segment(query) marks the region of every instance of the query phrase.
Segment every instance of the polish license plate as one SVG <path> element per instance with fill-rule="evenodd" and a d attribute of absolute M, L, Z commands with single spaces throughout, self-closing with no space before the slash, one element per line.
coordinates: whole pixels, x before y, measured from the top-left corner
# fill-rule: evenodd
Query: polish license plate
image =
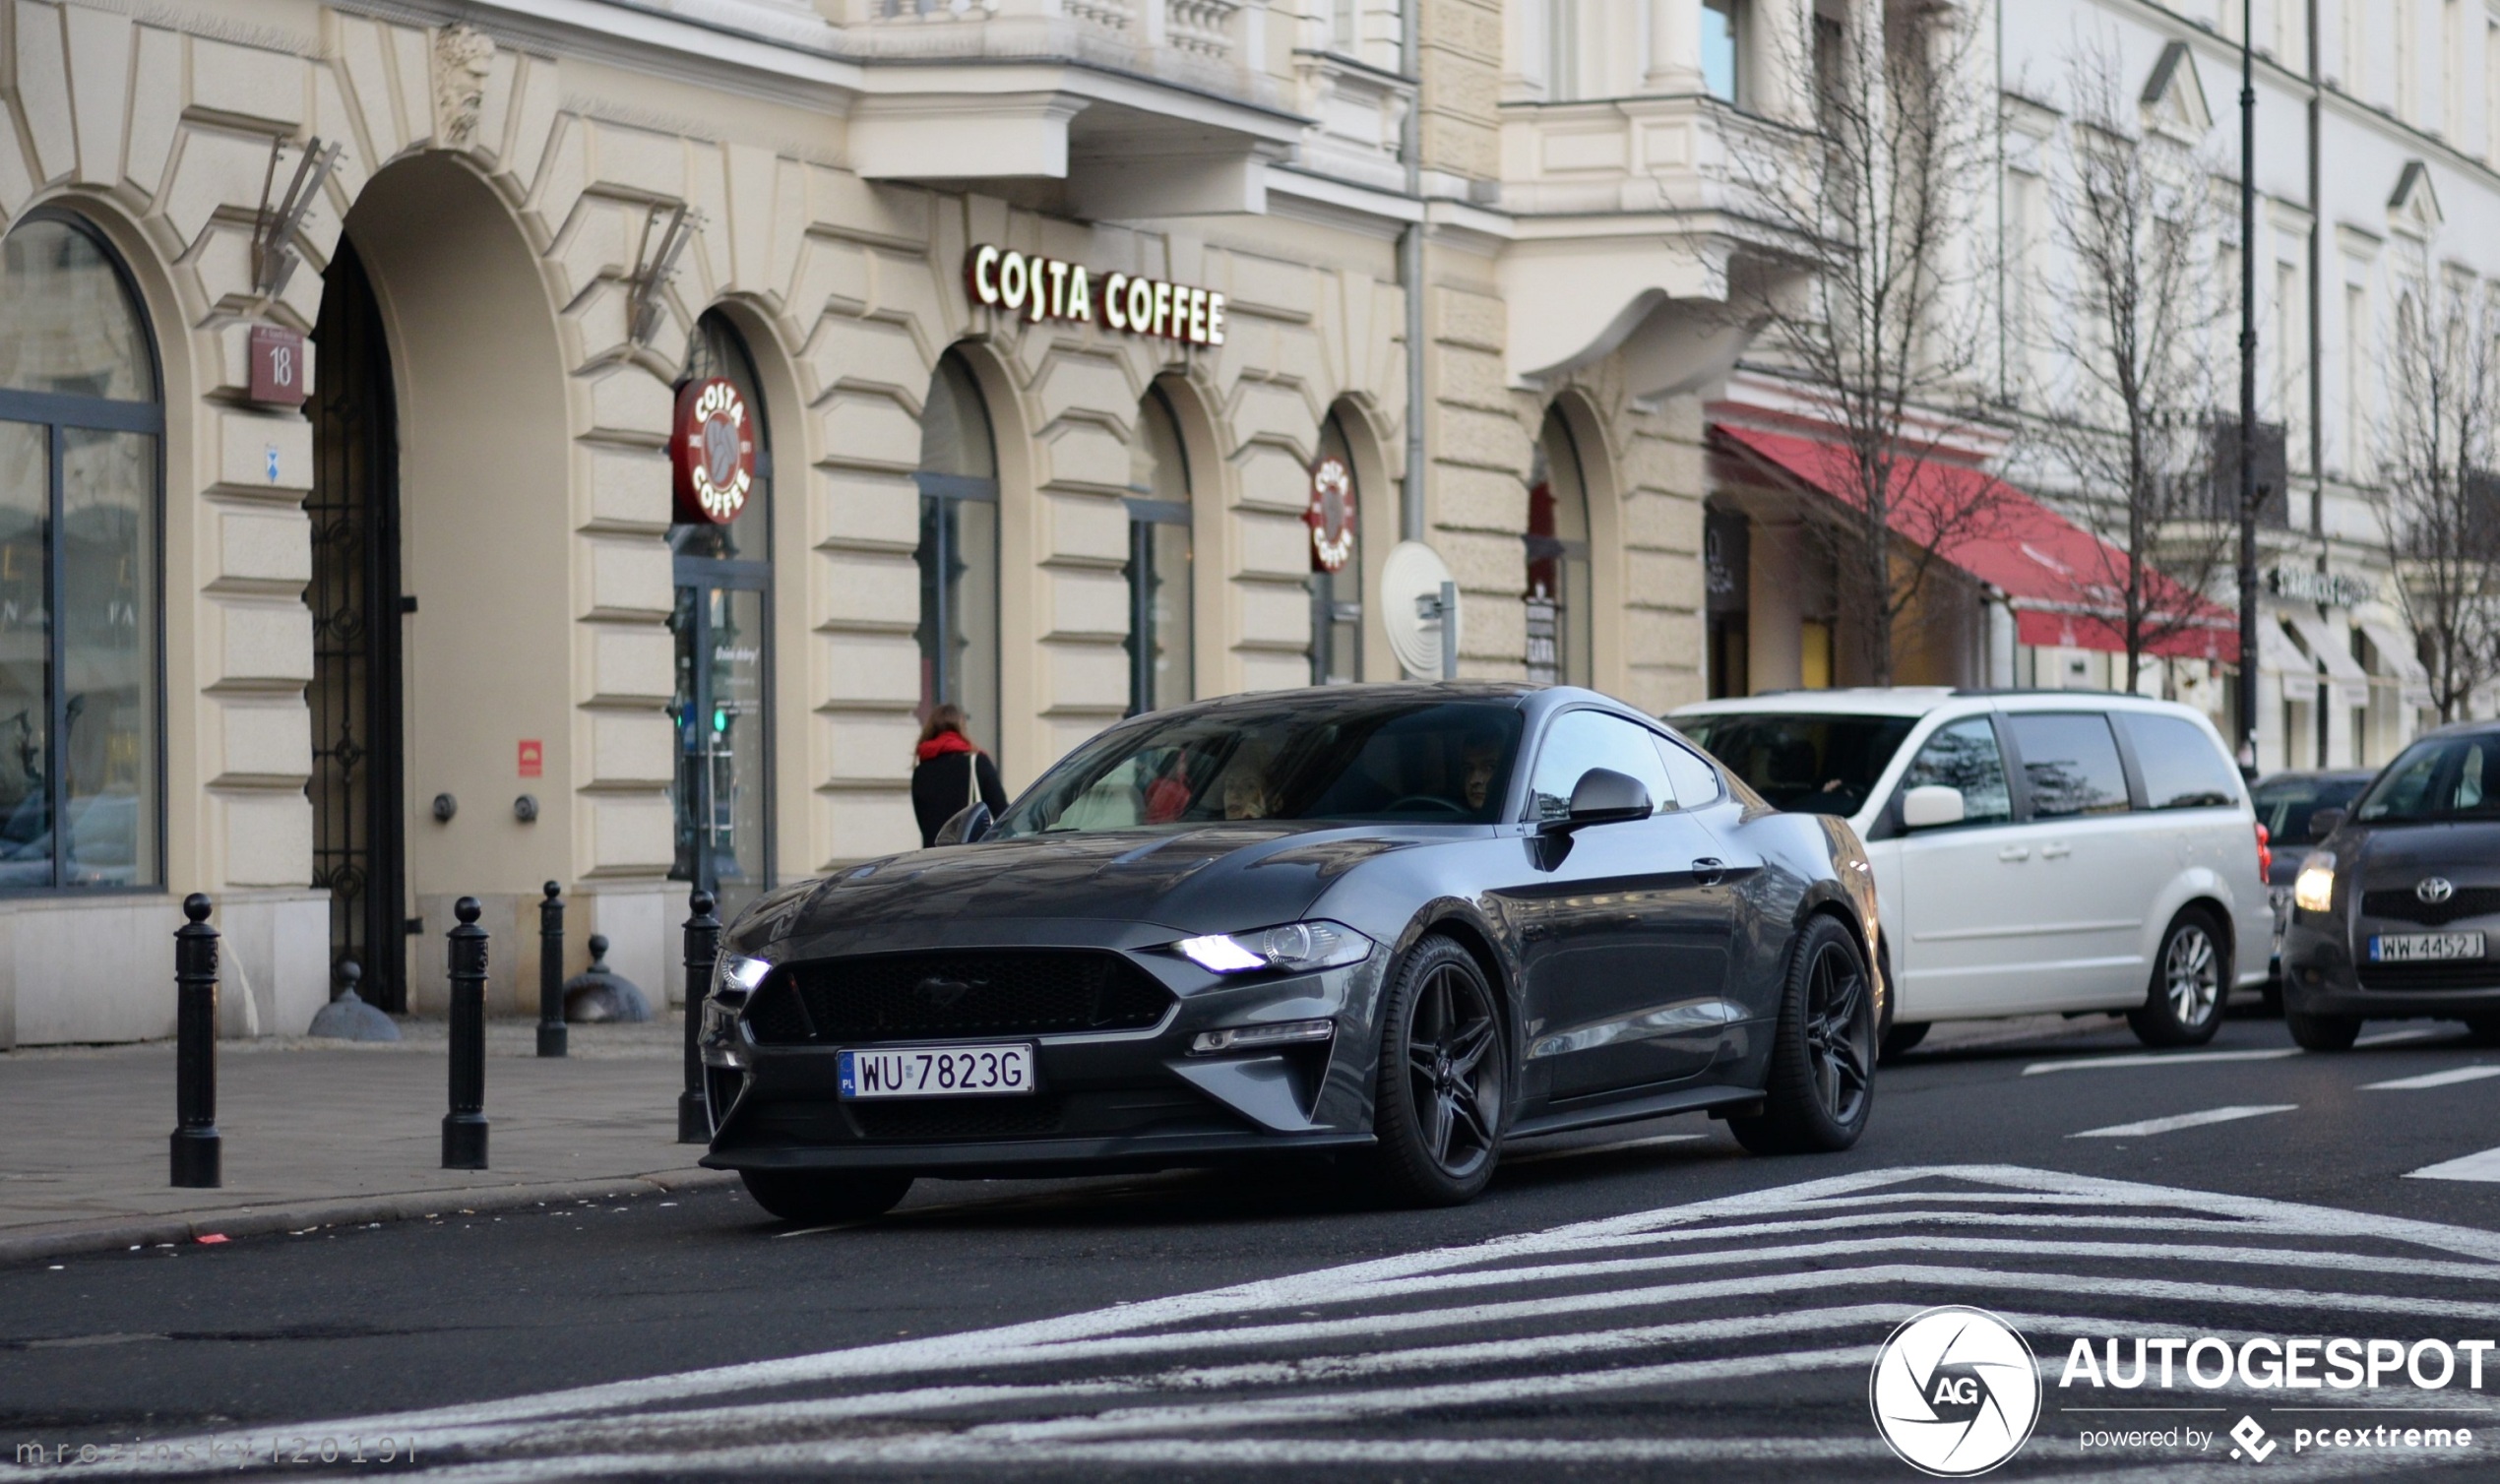
<path fill-rule="evenodd" d="M 839 1094 L 844 1100 L 1031 1094 L 1034 1091 L 1033 1047 L 1028 1043 L 887 1050 L 843 1050 L 839 1055 Z"/>
<path fill-rule="evenodd" d="M 2369 957 L 2373 962 L 2396 962 L 2481 958 L 2486 953 L 2485 934 L 2481 932 L 2403 934 L 2375 935 L 2369 941 Z"/>

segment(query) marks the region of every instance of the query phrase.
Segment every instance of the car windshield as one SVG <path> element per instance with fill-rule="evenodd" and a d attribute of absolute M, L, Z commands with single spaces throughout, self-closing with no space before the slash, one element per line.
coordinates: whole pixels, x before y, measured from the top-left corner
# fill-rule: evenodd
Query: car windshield
<path fill-rule="evenodd" d="M 1805 713 L 1793 714 L 1749 712 L 1676 717 L 1676 724 L 1775 807 L 1787 811 L 1847 816 L 1858 811 L 1914 723 L 1911 717 Z"/>
<path fill-rule="evenodd" d="M 1410 701 L 1358 706 L 1321 703 L 1275 710 L 1224 709 L 1148 717 L 1105 733 L 1054 768 L 999 821 L 998 836 L 1107 831 L 1234 820 L 1361 821 L 1491 824 L 1502 808 L 1523 726 L 1517 706 L 1500 702 L 1438 703 Z"/>
<path fill-rule="evenodd" d="M 2368 782 L 2367 776 L 2328 777 L 2292 776 L 2264 780 L 2251 792 L 2258 822 L 2266 826 L 2274 842 L 2289 844 L 2307 842 L 2317 837 L 2310 822 L 2319 809 L 2347 809 Z"/>
<path fill-rule="evenodd" d="M 2487 734 L 2426 739 L 2407 750 L 2373 782 L 2357 813 L 2362 822 L 2405 823 L 2500 819 L 2500 736 Z"/>

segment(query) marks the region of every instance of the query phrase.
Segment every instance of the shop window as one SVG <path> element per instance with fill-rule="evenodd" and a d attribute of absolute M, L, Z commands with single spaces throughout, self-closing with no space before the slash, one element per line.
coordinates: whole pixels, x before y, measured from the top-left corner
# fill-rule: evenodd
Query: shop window
<path fill-rule="evenodd" d="M 121 888 L 161 885 L 162 820 L 158 562 L 163 417 L 152 340 L 126 273 L 102 239 L 74 217 L 37 214 L 0 242 L 0 889 Z"/>
<path fill-rule="evenodd" d="M 917 634 L 921 671 L 919 714 L 924 718 L 938 705 L 951 702 L 967 711 L 974 738 L 995 755 L 999 752 L 999 491 L 994 440 L 985 404 L 970 369 L 958 351 L 944 355 L 931 382 L 921 417 L 919 575 L 920 606 Z"/>
<path fill-rule="evenodd" d="M 1549 411 L 1534 452 L 1531 478 L 1529 526 L 1526 537 L 1527 673 L 1533 683 L 1592 684 L 1592 583 L 1587 487 L 1576 445 L 1560 411 Z"/>
<path fill-rule="evenodd" d="M 724 913 L 733 912 L 771 885 L 770 545 L 772 467 L 765 399 L 747 346 L 731 322 L 716 309 L 697 321 L 681 385 L 718 378 L 731 382 L 747 410 L 753 434 L 753 482 L 743 505 L 727 523 L 699 521 L 671 526 L 676 596 L 670 626 L 676 643 L 675 691 L 670 710 L 679 736 L 674 784 L 675 849 L 671 877 L 715 894 Z"/>
<path fill-rule="evenodd" d="M 1312 607 L 1310 660 L 1313 685 L 1351 683 L 1362 679 L 1363 577 L 1364 554 L 1361 538 L 1363 524 L 1372 514 L 1364 510 L 1359 479 L 1354 477 L 1350 503 L 1355 515 L 1352 525 L 1352 552 L 1336 573 L 1314 570 L 1309 579 Z M 1339 414 L 1333 411 L 1322 425 L 1318 460 L 1338 459 L 1350 473 L 1355 467 Z"/>
<path fill-rule="evenodd" d="M 1161 709 L 1194 699 L 1193 556 L 1190 471 L 1174 409 L 1162 387 L 1151 387 L 1139 409 L 1138 426 L 1131 447 L 1129 562 L 1125 571 L 1130 592 L 1131 715 Z"/>

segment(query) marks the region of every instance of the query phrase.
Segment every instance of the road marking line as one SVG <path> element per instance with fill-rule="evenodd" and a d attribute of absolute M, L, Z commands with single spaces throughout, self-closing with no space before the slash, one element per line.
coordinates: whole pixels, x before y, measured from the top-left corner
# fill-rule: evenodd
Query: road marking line
<path fill-rule="evenodd" d="M 2374 1034 L 2357 1038 L 2354 1043 L 2354 1047 L 2371 1047 L 2398 1042 L 2424 1038 L 2447 1033 L 2432 1027 L 2414 1027 Z"/>
<path fill-rule="evenodd" d="M 2365 1084 L 2358 1090 L 2415 1090 L 2439 1087 L 2500 1076 L 2500 1065 L 2477 1065 L 2457 1068 L 2401 1079 Z"/>
<path fill-rule="evenodd" d="M 2072 1134 L 2068 1138 L 2124 1138 L 2155 1135 L 2208 1125 L 2295 1110 L 2298 1105 L 2233 1105 L 2204 1111 L 2100 1128 Z"/>
<path fill-rule="evenodd" d="M 2409 1172 L 2406 1178 L 2500 1183 L 2500 1148 L 2495 1148 L 2431 1165 Z"/>
<path fill-rule="evenodd" d="M 1709 1135 L 1694 1133 L 1657 1136 L 1565 1148 L 1535 1150 L 1522 1155 L 1506 1156 L 1500 1162 L 1504 1168 L 1560 1158 L 1607 1153 L 1686 1142 L 1706 1141 Z"/>
<path fill-rule="evenodd" d="M 2025 1068 L 2023 1076 L 2030 1076 L 2077 1070 L 2283 1059 L 2302 1055 L 2298 1047 L 2211 1052 L 2143 1053 L 2100 1057 L 2077 1057 L 2031 1064 Z"/>

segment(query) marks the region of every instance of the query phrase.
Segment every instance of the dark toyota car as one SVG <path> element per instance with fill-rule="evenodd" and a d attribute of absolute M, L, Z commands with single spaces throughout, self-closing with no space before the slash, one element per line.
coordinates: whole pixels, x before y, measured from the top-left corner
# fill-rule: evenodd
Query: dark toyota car
<path fill-rule="evenodd" d="M 759 898 L 726 933 L 700 1037 L 715 1137 L 704 1164 L 738 1171 L 761 1206 L 787 1220 L 841 1219 L 890 1208 L 918 1174 L 1007 1176 L 1166 1168 L 1297 1153 L 1356 1162 L 1381 1194 L 1415 1205 L 1464 1202 L 1484 1188 L 1506 1138 L 1707 1107 L 1757 1151 L 1847 1148 L 1866 1124 L 1883 985 L 1871 970 L 1876 902 L 1862 849 L 1844 822 L 1774 812 L 1657 722 L 1588 690 L 1454 683 L 1332 688 L 1225 699 L 1149 714 L 1113 726 L 1051 768 L 992 825 L 976 803 L 948 825 L 936 848 L 888 857 Z"/>
<path fill-rule="evenodd" d="M 2293 908 L 2282 951 L 2286 1022 L 2295 1040 L 2311 1051 L 2347 1049 L 2367 1019 L 2432 1017 L 2464 1020 L 2484 1044 L 2500 1044 L 2500 961 L 2491 951 L 2500 934 L 2500 726 L 2488 722 L 2444 728 L 2415 741 L 2378 775 L 2347 815 L 2325 820 L 2326 835 L 2305 859 L 2293 885 Z"/>
<path fill-rule="evenodd" d="M 2268 775 L 2250 790 L 2257 821 L 2268 833 L 2271 859 L 2268 869 L 2268 888 L 2274 922 L 2269 981 L 2265 992 L 2270 1009 L 2281 1009 L 2281 953 L 2292 908 L 2292 885 L 2312 849 L 2325 837 L 2320 823 L 2330 826 L 2342 819 L 2375 774 L 2367 770 L 2283 772 Z"/>

